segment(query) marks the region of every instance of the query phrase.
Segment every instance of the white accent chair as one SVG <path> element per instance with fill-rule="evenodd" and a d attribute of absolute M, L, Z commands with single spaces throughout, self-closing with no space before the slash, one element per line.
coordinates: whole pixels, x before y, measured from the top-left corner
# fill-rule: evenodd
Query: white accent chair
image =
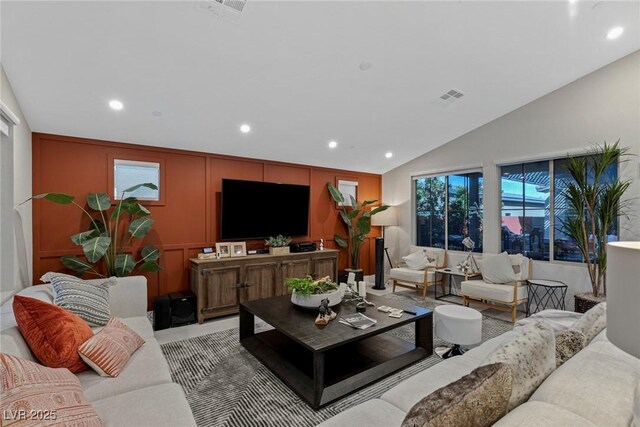
<path fill-rule="evenodd" d="M 423 299 L 426 299 L 426 292 L 428 287 L 436 284 L 440 285 L 444 294 L 444 279 L 442 275 L 435 273 L 435 269 L 446 268 L 447 254 L 445 250 L 440 248 L 422 247 L 411 245 L 409 251 L 409 255 L 423 249 L 426 253 L 428 258 L 433 261 L 423 270 L 415 270 L 408 268 L 404 262 L 399 262 L 397 267 L 390 270 L 390 281 L 391 279 L 394 293 L 397 286 L 413 289 L 421 290 Z"/>
<path fill-rule="evenodd" d="M 470 280 L 461 282 L 461 294 L 464 300 L 464 305 L 467 306 L 472 302 L 506 312 L 511 312 L 513 324 L 516 320 L 517 306 L 527 301 L 527 281 L 531 276 L 532 263 L 530 259 L 520 254 L 516 254 L 508 256 L 515 274 L 516 280 L 505 283 L 493 283 L 486 280 Z M 485 254 L 483 260 L 496 255 L 491 254 Z M 482 259 L 479 263 L 481 271 L 483 270 Z"/>

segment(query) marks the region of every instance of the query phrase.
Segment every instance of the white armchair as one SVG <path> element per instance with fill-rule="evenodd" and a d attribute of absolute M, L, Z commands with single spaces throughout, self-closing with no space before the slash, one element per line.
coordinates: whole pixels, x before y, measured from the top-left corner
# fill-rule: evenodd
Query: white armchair
<path fill-rule="evenodd" d="M 393 291 L 394 293 L 397 286 L 413 289 L 421 291 L 424 300 L 426 297 L 426 292 L 428 287 L 436 284 L 440 285 L 444 294 L 444 280 L 442 275 L 435 273 L 435 269 L 445 268 L 447 255 L 445 250 L 440 248 L 422 247 L 410 245 L 409 255 L 419 251 L 424 251 L 430 261 L 425 268 L 418 270 L 409 268 L 405 262 L 399 262 L 397 267 L 390 270 L 390 278 L 392 281 Z"/>
<path fill-rule="evenodd" d="M 503 311 L 511 312 L 513 324 L 516 320 L 517 306 L 527 301 L 527 293 L 526 282 L 531 276 L 532 263 L 530 259 L 520 254 L 508 255 L 507 269 L 511 265 L 511 271 L 496 271 L 496 266 L 500 264 L 499 260 L 492 257 L 505 257 L 505 253 L 497 255 L 485 254 L 483 260 L 479 262 L 480 269 L 483 276 L 483 280 L 470 280 L 461 282 L 461 294 L 464 299 L 464 305 L 468 306 L 472 302 Z"/>

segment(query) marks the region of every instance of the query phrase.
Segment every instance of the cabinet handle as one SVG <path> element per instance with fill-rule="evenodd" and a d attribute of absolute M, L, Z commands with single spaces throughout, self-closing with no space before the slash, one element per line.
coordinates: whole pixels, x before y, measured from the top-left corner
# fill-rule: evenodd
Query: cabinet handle
<path fill-rule="evenodd" d="M 234 287 L 239 288 L 245 288 L 253 286 L 252 284 L 248 283 L 244 282 L 246 283 L 239 283 Z"/>

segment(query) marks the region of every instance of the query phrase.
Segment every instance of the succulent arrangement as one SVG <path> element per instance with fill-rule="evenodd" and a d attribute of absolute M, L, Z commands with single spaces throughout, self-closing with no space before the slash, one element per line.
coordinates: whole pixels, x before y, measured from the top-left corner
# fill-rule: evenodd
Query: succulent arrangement
<path fill-rule="evenodd" d="M 287 278 L 285 282 L 288 287 L 300 295 L 311 295 L 320 294 L 339 289 L 336 283 L 330 280 L 329 276 L 314 280 L 312 276 L 308 275 L 304 278 Z"/>
<path fill-rule="evenodd" d="M 279 235 L 275 237 L 272 236 L 265 240 L 265 244 L 270 247 L 288 247 L 292 240 L 291 237 L 286 237 L 282 235 Z"/>

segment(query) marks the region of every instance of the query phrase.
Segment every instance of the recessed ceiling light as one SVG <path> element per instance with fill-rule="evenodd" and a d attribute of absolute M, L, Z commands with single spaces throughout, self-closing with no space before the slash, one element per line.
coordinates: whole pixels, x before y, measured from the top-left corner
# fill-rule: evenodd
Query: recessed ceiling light
<path fill-rule="evenodd" d="M 391 152 L 387 152 L 385 155 L 386 158 L 388 159 L 393 157 L 393 153 Z"/>
<path fill-rule="evenodd" d="M 367 71 L 371 69 L 372 67 L 372 63 L 367 61 L 362 61 L 359 65 L 360 70 L 365 71 Z"/>
<path fill-rule="evenodd" d="M 112 100 L 110 101 L 109 102 L 109 106 L 114 110 L 122 110 L 123 108 L 123 104 L 121 101 L 117 100 Z"/>
<path fill-rule="evenodd" d="M 240 127 L 240 131 L 245 134 L 250 132 L 251 130 L 251 126 L 247 124 L 242 124 Z"/>
<path fill-rule="evenodd" d="M 612 40 L 616 39 L 621 36 L 624 30 L 624 28 L 619 26 L 613 28 L 607 33 L 606 38 L 610 40 Z"/>
<path fill-rule="evenodd" d="M 338 143 L 334 140 L 333 140 L 328 143 L 329 148 L 332 148 L 333 149 L 337 147 Z"/>
<path fill-rule="evenodd" d="M 162 112 L 155 110 L 151 112 L 154 117 L 158 117 L 162 116 Z"/>

